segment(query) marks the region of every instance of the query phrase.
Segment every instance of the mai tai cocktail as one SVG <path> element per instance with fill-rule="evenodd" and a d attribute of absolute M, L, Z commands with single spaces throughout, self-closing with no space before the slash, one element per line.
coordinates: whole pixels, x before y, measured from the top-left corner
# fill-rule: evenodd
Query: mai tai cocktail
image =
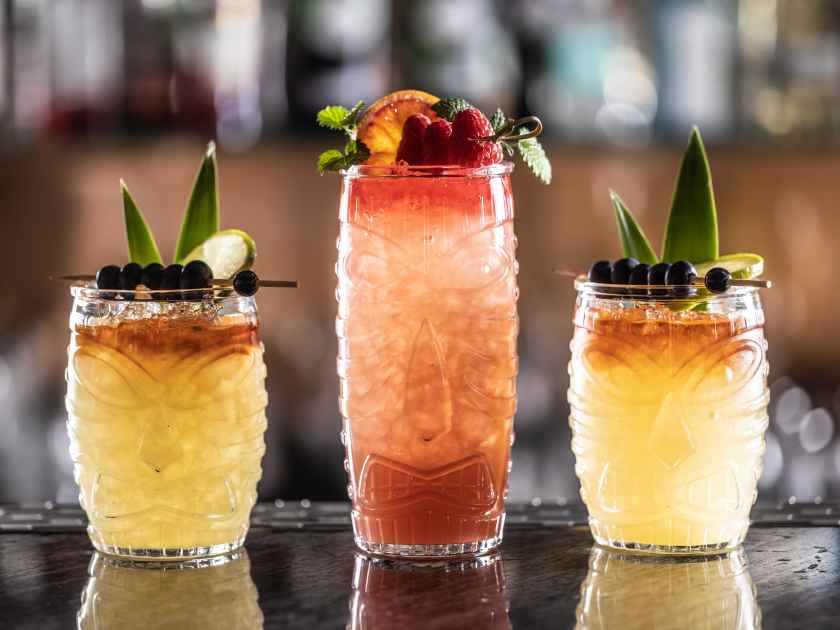
<path fill-rule="evenodd" d="M 71 452 L 82 505 L 89 519 L 88 532 L 95 547 L 102 552 L 135 558 L 180 559 L 213 555 L 239 548 L 245 539 L 261 473 L 266 417 L 265 367 L 254 294 L 256 275 L 245 269 L 255 257 L 253 243 L 242 231 L 218 231 L 215 154 L 211 147 L 202 165 L 185 218 L 175 262 L 164 268 L 150 230 L 125 187 L 123 193 L 131 262 L 120 268 L 111 264 L 99 270 L 95 283 L 72 287 L 74 302 L 70 320 L 66 401 Z"/>
<path fill-rule="evenodd" d="M 626 259 L 594 263 L 587 279 L 578 279 L 569 391 L 570 416 L 577 473 L 595 541 L 608 546 L 665 554 L 711 553 L 739 545 L 746 535 L 761 468 L 768 404 L 766 347 L 763 313 L 757 287 L 768 284 L 755 279 L 764 263 L 753 253 L 718 257 L 716 216 L 708 167 L 699 134 L 695 131 L 684 160 L 660 262 L 628 210 L 617 196 L 613 197 Z"/>
<path fill-rule="evenodd" d="M 371 107 L 359 123 L 358 141 L 370 144 L 373 164 L 343 165 L 337 271 L 340 402 L 356 544 L 368 552 L 402 556 L 441 556 L 483 553 L 501 542 L 516 400 L 517 270 L 510 175 L 512 164 L 502 163 L 499 145 L 468 141 L 459 149 L 457 137 L 465 119 L 486 123 L 481 138 L 494 132 L 478 110 L 469 108 L 454 116 L 452 127 L 434 97 L 406 91 L 389 96 Z M 398 121 L 390 162 L 386 158 L 386 142 L 373 131 L 386 128 L 395 117 Z M 413 127 L 443 130 L 445 137 L 411 135 Z M 405 105 L 411 113 L 403 127 L 400 112 Z M 472 160 L 463 151 L 490 155 Z"/>

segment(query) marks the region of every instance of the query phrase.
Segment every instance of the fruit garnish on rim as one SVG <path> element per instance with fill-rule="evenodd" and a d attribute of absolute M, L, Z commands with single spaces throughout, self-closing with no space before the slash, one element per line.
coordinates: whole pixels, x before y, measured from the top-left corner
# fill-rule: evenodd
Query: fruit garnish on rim
<path fill-rule="evenodd" d="M 418 90 L 400 90 L 384 96 L 365 109 L 364 103 L 360 101 L 350 110 L 340 106 L 328 106 L 318 112 L 317 121 L 320 126 L 345 133 L 347 140 L 343 150 L 333 149 L 323 152 L 316 161 L 319 172 L 344 170 L 354 165 L 395 166 L 477 167 L 493 165 L 502 161 L 505 154 L 513 156 L 517 151 L 529 168 L 543 184 L 549 184 L 552 176 L 551 165 L 541 144 L 537 139 L 543 128 L 541 121 L 534 115 L 516 119 L 507 117 L 499 108 L 489 120 L 480 110 L 461 98 L 440 98 Z"/>
<path fill-rule="evenodd" d="M 296 281 L 276 281 L 260 280 L 250 268 L 256 257 L 256 246 L 252 238 L 240 229 L 219 229 L 218 170 L 215 144 L 210 142 L 200 165 L 186 208 L 172 264 L 165 266 L 151 229 L 124 182 L 120 180 L 129 257 L 129 262 L 121 267 L 117 265 L 105 265 L 95 274 L 60 275 L 54 279 L 83 282 L 93 281 L 105 299 L 150 299 L 162 301 L 186 299 L 201 299 L 212 292 L 205 289 L 231 289 L 243 296 L 253 296 L 260 286 L 279 287 L 297 287 Z"/>
<path fill-rule="evenodd" d="M 617 193 L 610 191 L 624 257 L 612 263 L 606 259 L 593 264 L 585 275 L 590 283 L 631 286 L 644 296 L 671 296 L 688 300 L 701 296 L 702 292 L 724 293 L 733 286 L 771 287 L 771 282 L 758 279 L 764 269 L 763 257 L 748 252 L 720 256 L 716 205 L 708 160 L 699 130 L 696 126 L 691 133 L 676 181 L 672 204 L 664 237 L 661 256 L 656 254 L 643 230 Z M 581 276 L 577 272 L 557 271 L 563 275 Z"/>

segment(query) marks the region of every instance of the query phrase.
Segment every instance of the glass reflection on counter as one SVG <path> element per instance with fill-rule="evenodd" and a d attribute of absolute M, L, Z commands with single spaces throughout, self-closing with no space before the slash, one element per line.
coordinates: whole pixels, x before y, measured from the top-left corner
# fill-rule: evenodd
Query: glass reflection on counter
<path fill-rule="evenodd" d="M 509 602 L 506 595 L 503 563 L 500 555 L 496 554 L 455 562 L 389 560 L 368 557 L 357 553 L 355 563 L 350 604 L 350 621 L 347 626 L 348 630 L 381 630 L 397 628 L 401 630 L 425 629 L 433 616 L 441 627 L 470 629 L 505 630 L 512 628 L 509 618 Z"/>
<path fill-rule="evenodd" d="M 181 630 L 259 630 L 263 628 L 263 617 L 258 601 L 258 592 L 250 574 L 250 562 L 246 552 L 242 550 L 231 554 L 184 562 L 134 562 L 94 553 L 88 569 L 89 578 L 81 597 L 81 606 L 77 618 L 79 630 L 158 630 L 177 628 Z"/>
<path fill-rule="evenodd" d="M 746 555 L 742 549 L 719 555 L 688 558 L 666 558 L 627 554 L 594 547 L 589 557 L 589 570 L 581 588 L 581 598 L 576 613 L 577 621 L 576 630 L 594 630 L 611 628 L 655 630 L 693 628 L 708 630 L 741 630 L 761 628 L 761 614 L 756 599 L 756 591 L 749 572 Z"/>

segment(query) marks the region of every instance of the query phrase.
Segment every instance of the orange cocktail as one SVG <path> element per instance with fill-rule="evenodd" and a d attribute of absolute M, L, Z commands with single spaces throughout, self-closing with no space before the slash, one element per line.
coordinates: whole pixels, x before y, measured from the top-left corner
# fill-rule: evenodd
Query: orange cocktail
<path fill-rule="evenodd" d="M 501 540 L 513 420 L 516 405 L 517 269 L 509 163 L 480 168 L 354 167 L 343 174 L 337 276 L 340 395 L 356 541 L 363 550 L 393 555 L 426 556 L 473 554 L 494 548 Z"/>

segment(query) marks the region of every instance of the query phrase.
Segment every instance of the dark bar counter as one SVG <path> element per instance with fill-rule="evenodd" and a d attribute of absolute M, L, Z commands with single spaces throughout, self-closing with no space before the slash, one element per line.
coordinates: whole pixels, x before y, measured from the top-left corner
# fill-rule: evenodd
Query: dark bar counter
<path fill-rule="evenodd" d="M 535 500 L 533 505 L 511 505 L 501 552 L 478 559 L 439 563 L 390 561 L 365 557 L 354 549 L 346 504 L 266 503 L 256 507 L 245 549 L 223 563 L 209 560 L 203 568 L 167 564 L 163 570 L 141 568 L 95 554 L 84 532 L 84 519 L 78 507 L 46 504 L 0 506 L 0 629 L 126 628 L 304 628 L 398 629 L 481 628 L 839 628 L 840 620 L 840 502 L 757 506 L 743 551 L 686 560 L 659 559 L 607 551 L 594 546 L 580 505 L 544 504 Z"/>

